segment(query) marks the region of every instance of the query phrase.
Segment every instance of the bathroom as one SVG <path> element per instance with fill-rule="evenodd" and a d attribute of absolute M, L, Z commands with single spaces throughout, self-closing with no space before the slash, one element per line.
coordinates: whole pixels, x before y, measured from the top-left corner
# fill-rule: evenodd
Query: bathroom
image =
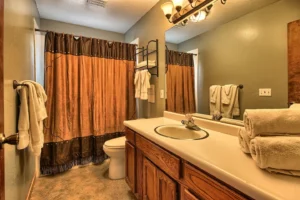
<path fill-rule="evenodd" d="M 300 129 L 297 123 L 300 98 L 300 0 L 294 0 L 135 0 L 122 1 L 117 0 L 0 0 L 1 22 L 0 41 L 0 129 L 1 136 L 0 163 L 0 200 L 105 199 L 111 200 L 148 199 L 269 199 L 297 200 L 300 195 L 300 146 L 299 141 Z M 25 143 L 20 126 L 22 109 L 25 101 L 22 97 L 22 91 L 28 91 L 27 84 L 40 84 L 48 97 L 45 105 L 47 116 L 43 122 L 43 140 L 40 152 L 34 151 L 30 145 L 20 146 Z M 290 143 L 282 145 L 270 144 L 269 149 L 275 149 L 267 162 L 275 161 L 269 166 L 263 165 L 250 148 L 253 142 L 271 138 L 280 143 L 286 139 Z M 253 132 L 249 141 L 243 140 L 249 126 L 248 121 L 257 110 L 260 127 L 271 121 L 268 127 L 272 135 L 261 135 Z M 224 107 L 223 98 L 227 88 L 236 98 L 230 98 L 229 108 Z M 146 88 L 137 82 L 147 75 L 149 84 Z M 30 143 L 34 137 L 33 132 L 28 132 Z M 224 109 L 228 111 L 229 117 L 224 115 Z M 289 144 L 293 147 L 284 150 Z"/>

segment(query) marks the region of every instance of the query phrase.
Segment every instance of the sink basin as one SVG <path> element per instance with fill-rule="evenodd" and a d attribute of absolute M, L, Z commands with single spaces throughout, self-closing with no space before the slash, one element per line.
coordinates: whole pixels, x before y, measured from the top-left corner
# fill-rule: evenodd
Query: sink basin
<path fill-rule="evenodd" d="M 183 125 L 161 125 L 163 126 L 159 126 L 154 129 L 156 133 L 162 136 L 174 139 L 185 140 L 198 140 L 207 138 L 210 135 L 204 130 L 196 131 L 185 128 L 185 126 Z"/>

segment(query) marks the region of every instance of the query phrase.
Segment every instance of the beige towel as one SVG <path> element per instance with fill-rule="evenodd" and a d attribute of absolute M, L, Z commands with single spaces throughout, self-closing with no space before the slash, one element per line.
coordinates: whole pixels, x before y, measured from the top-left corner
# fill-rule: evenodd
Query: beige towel
<path fill-rule="evenodd" d="M 241 120 L 232 119 L 228 118 L 222 118 L 220 121 L 224 123 L 232 124 L 233 125 L 242 126 L 243 127 L 244 126 L 244 122 Z"/>
<path fill-rule="evenodd" d="M 148 68 L 152 68 L 152 67 L 156 66 L 156 61 L 154 60 L 148 60 Z M 143 62 L 138 63 L 136 67 L 137 68 L 139 68 L 147 66 L 147 61 L 141 61 Z"/>
<path fill-rule="evenodd" d="M 251 140 L 245 129 L 246 128 L 240 128 L 239 131 L 238 136 L 239 142 L 241 149 L 244 153 L 250 153 L 249 144 L 250 146 L 250 140 Z"/>
<path fill-rule="evenodd" d="M 244 124 L 247 131 L 251 138 L 261 135 L 285 135 L 300 134 L 300 114 L 299 110 L 287 109 L 257 109 L 251 110 L 247 109 L 249 110 L 245 110 L 244 117 Z"/>
<path fill-rule="evenodd" d="M 297 171 L 300 170 L 300 137 L 296 136 L 274 136 L 272 137 L 256 137 L 250 141 L 250 152 L 252 157 L 255 161 L 258 166 L 263 169 L 270 168 L 282 170 L 293 170 Z"/>
<path fill-rule="evenodd" d="M 141 71 L 136 71 L 134 80 L 135 88 L 135 98 L 140 98 L 141 92 L 141 77 L 140 79 L 141 75 Z"/>
<path fill-rule="evenodd" d="M 212 115 L 216 112 L 221 112 L 221 86 L 217 85 L 212 85 L 214 86 L 211 86 L 209 91 L 210 93 L 210 115 Z"/>
<path fill-rule="evenodd" d="M 17 146 L 17 149 L 21 150 L 22 149 L 26 149 L 24 148 L 28 147 L 30 141 L 29 134 L 29 119 L 28 102 L 27 97 L 28 99 L 28 88 L 26 87 L 19 87 L 19 91 L 18 89 L 20 100 L 20 110 L 18 124 L 19 142 Z"/>
<path fill-rule="evenodd" d="M 226 85 L 222 87 L 221 100 L 222 104 L 221 105 L 221 113 L 224 118 L 233 118 L 233 116 L 238 116 L 240 115 L 239 104 L 239 89 L 237 85 Z"/>
<path fill-rule="evenodd" d="M 295 104 L 297 103 L 293 104 L 290 106 L 290 109 L 300 109 L 300 104 Z"/>
<path fill-rule="evenodd" d="M 22 101 L 21 105 L 26 107 L 21 107 L 19 117 L 19 122 L 18 127 L 21 128 L 21 134 L 24 135 L 27 131 L 29 135 L 29 145 L 36 156 L 39 156 L 44 143 L 43 125 L 43 121 L 47 116 L 45 105 L 47 98 L 44 90 L 42 86 L 35 82 L 28 80 L 30 81 L 23 81 L 20 83 L 28 85 L 28 89 L 24 89 L 25 86 L 19 87 L 16 89 L 20 90 L 21 100 Z M 29 124 L 29 127 L 26 126 Z M 26 96 L 26 98 L 23 97 Z"/>
<path fill-rule="evenodd" d="M 148 98 L 148 90 L 150 87 L 150 82 L 151 74 L 147 71 L 149 70 L 142 70 L 141 73 L 140 77 L 141 81 L 141 94 L 140 98 L 143 100 L 147 100 Z"/>

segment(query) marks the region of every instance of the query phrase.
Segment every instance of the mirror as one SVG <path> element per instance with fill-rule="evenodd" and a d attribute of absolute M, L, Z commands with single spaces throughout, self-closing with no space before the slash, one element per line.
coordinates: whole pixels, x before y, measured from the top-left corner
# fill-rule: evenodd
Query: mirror
<path fill-rule="evenodd" d="M 203 20 L 196 23 L 189 21 L 186 26 L 176 26 L 166 31 L 165 35 L 167 48 L 166 55 L 168 72 L 166 74 L 166 110 L 181 113 L 198 113 L 199 117 L 211 119 L 219 119 L 218 114 L 222 116 L 223 120 L 230 119 L 242 120 L 245 109 L 282 108 L 288 108 L 288 95 L 287 26 L 289 22 L 297 20 L 300 16 L 292 13 L 300 12 L 300 8 L 294 8 L 291 13 L 292 6 L 288 6 L 284 9 L 280 6 L 283 2 L 274 4 L 275 0 L 265 1 L 252 0 L 252 2 L 240 1 L 236 4 L 229 0 L 225 6 L 218 1 L 214 4 L 210 14 Z"/>

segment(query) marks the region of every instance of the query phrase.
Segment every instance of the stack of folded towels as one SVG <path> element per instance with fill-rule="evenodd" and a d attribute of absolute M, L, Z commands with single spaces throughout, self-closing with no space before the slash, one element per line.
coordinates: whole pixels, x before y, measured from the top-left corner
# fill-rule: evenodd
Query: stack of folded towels
<path fill-rule="evenodd" d="M 253 159 L 260 168 L 265 169 L 270 172 L 285 174 L 295 176 L 300 176 L 300 109 L 261 109 L 257 110 L 246 110 L 244 114 L 244 126 L 246 127 L 239 130 L 239 140 L 241 148 L 244 153 L 250 154 Z"/>

